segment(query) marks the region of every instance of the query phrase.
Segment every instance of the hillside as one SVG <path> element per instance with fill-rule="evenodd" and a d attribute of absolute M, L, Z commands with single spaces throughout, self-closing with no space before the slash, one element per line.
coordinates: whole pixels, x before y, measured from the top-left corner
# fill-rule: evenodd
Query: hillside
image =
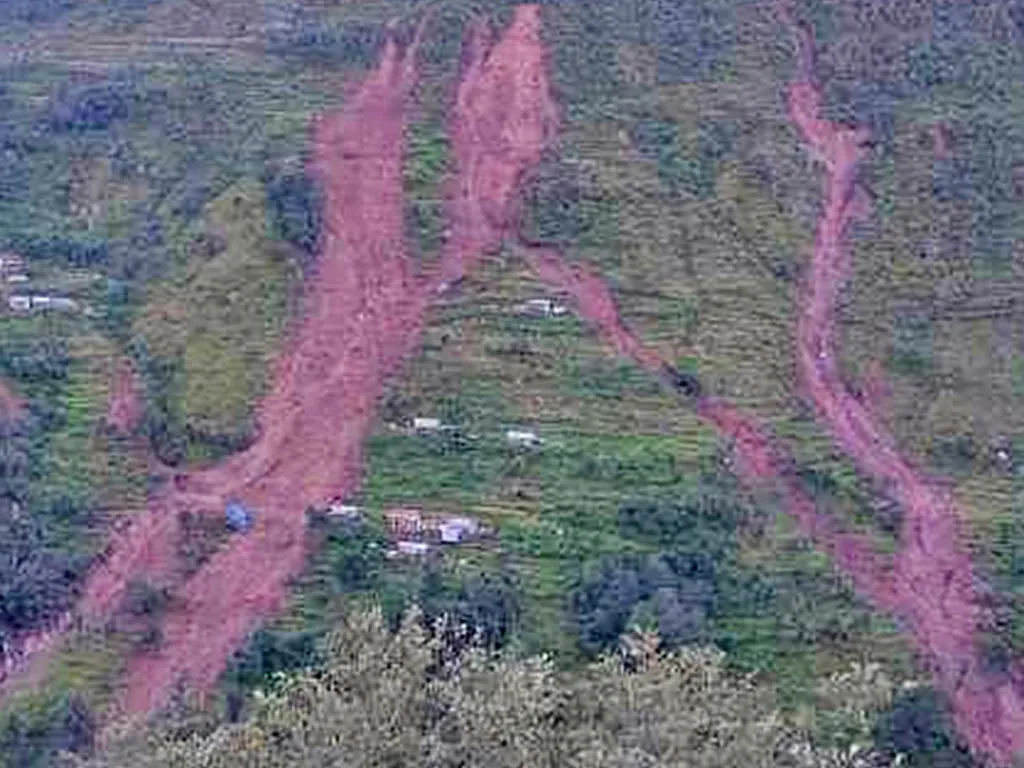
<path fill-rule="evenodd" d="M 661 652 L 716 647 L 730 675 L 750 674 L 786 723 L 818 708 L 821 685 L 854 663 L 877 662 L 893 682 L 882 702 L 820 740 L 873 740 L 869 758 L 927 765 L 1010 764 L 1024 734 L 1019 436 L 1024 410 L 1019 207 L 1024 140 L 1015 125 L 1023 22 L 1013 2 L 749 2 L 702 0 L 479 5 L 469 0 L 250 4 L 165 0 L 103 4 L 71 1 L 5 7 L 0 129 L 0 251 L 29 281 L 5 283 L 6 295 L 48 296 L 53 309 L 6 312 L 0 366 L 5 381 L 0 634 L 7 661 L 0 728 L 0 765 L 49 764 L 57 750 L 98 751 L 92 734 L 198 694 L 208 717 L 242 717 L 275 674 L 315 675 L 335 629 L 371 605 L 396 629 L 414 603 L 428 620 L 455 616 L 513 664 L 543 654 L 573 680 L 639 633 L 652 632 Z M 252 530 L 229 532 L 223 510 L 236 503 L 252 511 Z"/>

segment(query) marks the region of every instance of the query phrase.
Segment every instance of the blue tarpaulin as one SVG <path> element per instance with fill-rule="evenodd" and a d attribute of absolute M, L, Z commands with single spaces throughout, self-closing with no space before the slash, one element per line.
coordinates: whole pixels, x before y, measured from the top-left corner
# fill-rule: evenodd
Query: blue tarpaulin
<path fill-rule="evenodd" d="M 225 509 L 226 521 L 228 528 L 234 531 L 246 531 L 252 526 L 252 513 L 241 504 L 236 502 L 230 502 Z"/>

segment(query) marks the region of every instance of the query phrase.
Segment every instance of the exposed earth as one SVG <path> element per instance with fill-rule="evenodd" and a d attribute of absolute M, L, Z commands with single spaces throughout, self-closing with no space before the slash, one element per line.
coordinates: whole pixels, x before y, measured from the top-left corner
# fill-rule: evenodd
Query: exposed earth
<path fill-rule="evenodd" d="M 264 619 L 282 608 L 289 584 L 306 563 L 305 510 L 358 489 L 365 445 L 384 386 L 419 346 L 430 303 L 513 235 L 521 181 L 536 167 L 558 124 L 541 41 L 539 6 L 522 5 L 496 42 L 482 22 L 471 28 L 449 128 L 457 166 L 444 203 L 450 231 L 436 269 L 420 275 L 403 240 L 402 164 L 407 102 L 416 80 L 419 33 L 407 46 L 389 38 L 377 69 L 354 90 L 341 112 L 321 117 L 313 127 L 314 168 L 326 191 L 321 254 L 310 279 L 303 313 L 276 365 L 273 390 L 259 408 L 259 436 L 248 449 L 208 469 L 174 478 L 129 529 L 117 535 L 87 584 L 78 614 L 97 621 L 114 610 L 134 577 L 175 579 L 179 512 L 221 513 L 228 500 L 239 500 L 255 512 L 255 529 L 237 537 L 182 583 L 165 621 L 161 648 L 135 656 L 129 664 L 120 705 L 126 714 L 145 714 L 165 704 L 181 680 L 200 692 L 212 690 L 229 656 Z M 946 491 L 900 451 L 868 398 L 857 398 L 839 373 L 835 336 L 836 301 L 851 270 L 846 234 L 851 222 L 871 214 L 869 199 L 857 183 L 857 166 L 865 157 L 868 132 L 821 119 L 821 93 L 815 81 L 813 38 L 795 25 L 800 73 L 787 92 L 790 119 L 825 172 L 824 206 L 805 274 L 796 328 L 798 387 L 814 404 L 817 417 L 862 472 L 905 510 L 898 552 L 890 558 L 869 537 L 848 532 L 816 510 L 783 447 L 760 425 L 678 372 L 622 324 L 613 296 L 600 277 L 540 245 L 519 244 L 539 278 L 573 299 L 576 309 L 616 354 L 632 360 L 684 395 L 697 414 L 732 442 L 744 480 L 776 491 L 803 531 L 851 578 L 862 597 L 904 621 L 924 662 L 953 701 L 958 727 L 974 751 L 1008 762 L 1024 747 L 1024 668 L 1017 664 L 1011 677 L 997 678 L 985 670 L 974 641 L 986 618 L 973 567 L 964 547 L 963 517 Z M 125 372 L 108 420 L 124 430 L 138 418 L 131 406 L 131 376 Z"/>

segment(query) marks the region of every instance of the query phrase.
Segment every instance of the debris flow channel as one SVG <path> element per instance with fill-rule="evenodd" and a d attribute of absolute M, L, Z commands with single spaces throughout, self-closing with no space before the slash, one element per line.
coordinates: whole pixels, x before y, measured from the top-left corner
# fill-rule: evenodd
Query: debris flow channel
<path fill-rule="evenodd" d="M 537 164 L 558 123 L 547 77 L 537 5 L 522 5 L 496 42 L 484 22 L 471 26 L 450 125 L 457 170 L 445 193 L 450 234 L 435 270 L 419 275 L 403 240 L 402 155 L 406 103 L 417 77 L 416 58 L 421 32 L 404 48 L 390 37 L 377 68 L 354 90 L 341 112 L 320 118 L 313 127 L 314 168 L 326 191 L 322 252 L 309 282 L 304 311 L 275 367 L 274 388 L 258 409 L 259 436 L 250 448 L 209 469 L 178 477 L 127 530 L 115 535 L 107 555 L 88 580 L 77 615 L 100 621 L 116 608 L 133 577 L 162 578 L 175 574 L 179 513 L 186 510 L 220 514 L 230 499 L 257 511 L 252 532 L 237 537 L 182 583 L 164 623 L 162 647 L 130 660 L 119 705 L 124 714 L 145 714 L 165 704 L 180 681 L 201 692 L 212 690 L 230 654 L 263 619 L 282 608 L 289 582 L 301 572 L 306 559 L 304 510 L 356 490 L 362 471 L 363 449 L 384 384 L 418 347 L 430 303 L 460 280 L 512 233 L 521 181 Z M 803 30 L 797 36 L 800 77 L 789 87 L 788 104 L 792 122 L 826 170 L 825 205 L 803 291 L 796 330 L 800 388 L 812 398 L 821 421 L 864 474 L 897 498 L 905 511 L 897 556 L 884 556 L 868 537 L 843 531 L 833 519 L 821 515 L 792 470 L 793 462 L 760 424 L 702 391 L 697 378 L 674 369 L 624 327 L 606 283 L 583 267 L 568 264 L 556 250 L 523 243 L 523 250 L 539 278 L 571 297 L 579 313 L 617 354 L 635 361 L 693 404 L 699 417 L 734 442 L 742 476 L 749 482 L 773 486 L 801 528 L 851 578 L 860 594 L 907 623 L 921 656 L 954 703 L 958 727 L 973 749 L 1007 763 L 1024 744 L 1024 700 L 1020 694 L 1021 666 L 1007 679 L 986 674 L 973 641 L 983 617 L 970 560 L 963 549 L 960 514 L 951 499 L 907 460 L 873 414 L 845 388 L 835 364 L 835 302 L 848 274 L 850 254 L 843 240 L 850 222 L 871 213 L 868 199 L 855 181 L 867 134 L 862 130 L 838 126 L 819 118 L 821 96 L 813 74 L 813 39 Z"/>

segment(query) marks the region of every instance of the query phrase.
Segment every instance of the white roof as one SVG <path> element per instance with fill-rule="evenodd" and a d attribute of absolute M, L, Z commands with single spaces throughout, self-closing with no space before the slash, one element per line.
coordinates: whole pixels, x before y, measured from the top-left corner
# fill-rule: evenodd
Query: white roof
<path fill-rule="evenodd" d="M 405 554 L 423 554 L 429 551 L 429 544 L 424 542 L 404 541 L 397 542 L 397 547 L 399 551 Z"/>
<path fill-rule="evenodd" d="M 518 442 L 540 442 L 540 439 L 534 431 L 526 430 L 508 430 L 506 433 L 506 437 L 509 441 Z"/>
<path fill-rule="evenodd" d="M 478 521 L 472 518 L 466 517 L 449 517 L 442 522 L 442 526 L 446 526 L 464 528 L 474 530 L 479 527 Z"/>
<path fill-rule="evenodd" d="M 552 315 L 560 315 L 564 314 L 568 311 L 566 307 L 549 298 L 535 298 L 525 301 L 520 307 L 521 311 L 532 312 L 541 312 Z"/>
<path fill-rule="evenodd" d="M 336 503 L 329 506 L 327 514 L 330 516 L 340 516 L 353 517 L 358 516 L 363 512 L 360 506 Z"/>

